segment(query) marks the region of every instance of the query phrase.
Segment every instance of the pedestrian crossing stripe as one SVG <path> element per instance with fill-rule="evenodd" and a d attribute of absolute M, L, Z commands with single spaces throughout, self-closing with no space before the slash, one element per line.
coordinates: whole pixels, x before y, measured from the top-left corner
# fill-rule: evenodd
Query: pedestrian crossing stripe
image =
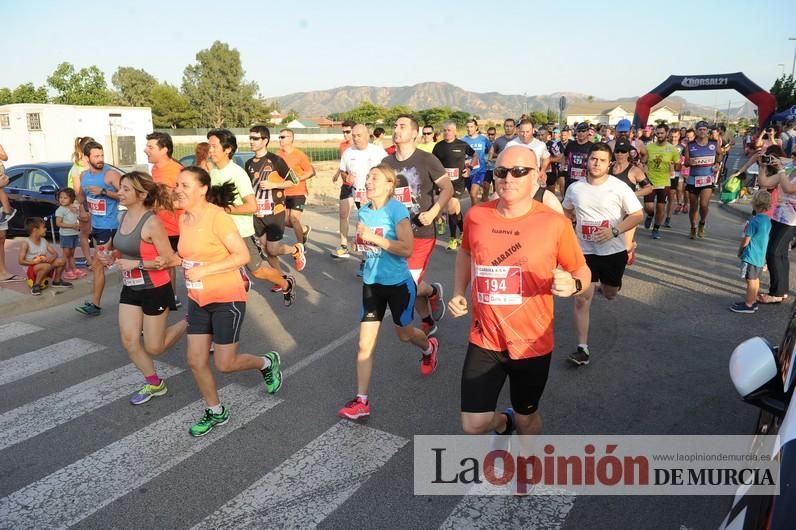
<path fill-rule="evenodd" d="M 71 338 L 12 358 L 5 361 L 0 362 L 0 385 L 8 384 L 40 372 L 46 371 L 57 366 L 96 352 L 105 349 L 104 346 L 79 338 Z"/>
<path fill-rule="evenodd" d="M 12 322 L 8 324 L 0 325 L 0 342 L 11 340 L 23 336 L 44 330 L 44 328 L 32 324 L 21 322 Z"/>

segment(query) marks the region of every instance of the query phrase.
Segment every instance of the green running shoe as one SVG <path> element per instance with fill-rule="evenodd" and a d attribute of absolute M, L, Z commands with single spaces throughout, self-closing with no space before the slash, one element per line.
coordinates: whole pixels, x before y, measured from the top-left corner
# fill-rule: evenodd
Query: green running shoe
<path fill-rule="evenodd" d="M 274 351 L 270 351 L 263 356 L 269 359 L 271 363 L 269 367 L 261 371 L 265 383 L 266 389 L 269 394 L 274 394 L 278 392 L 282 385 L 281 359 L 278 353 Z"/>
<path fill-rule="evenodd" d="M 225 407 L 224 406 L 221 414 L 214 414 L 210 409 L 206 409 L 204 415 L 198 422 L 191 426 L 189 431 L 192 436 L 197 437 L 203 436 L 207 434 L 216 426 L 226 424 L 229 420 L 230 415 L 229 410 Z"/>

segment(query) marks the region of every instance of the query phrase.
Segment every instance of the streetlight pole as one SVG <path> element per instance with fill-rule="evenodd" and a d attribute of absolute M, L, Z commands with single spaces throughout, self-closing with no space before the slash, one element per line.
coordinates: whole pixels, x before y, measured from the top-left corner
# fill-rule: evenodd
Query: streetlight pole
<path fill-rule="evenodd" d="M 785 65 L 784 63 L 778 63 L 777 67 L 778 66 L 781 67 L 781 77 L 784 77 Z"/>
<path fill-rule="evenodd" d="M 794 55 L 792 67 L 791 77 L 793 77 L 796 72 L 796 46 L 794 49 Z M 792 41 L 796 41 L 796 37 L 791 37 L 787 40 Z"/>

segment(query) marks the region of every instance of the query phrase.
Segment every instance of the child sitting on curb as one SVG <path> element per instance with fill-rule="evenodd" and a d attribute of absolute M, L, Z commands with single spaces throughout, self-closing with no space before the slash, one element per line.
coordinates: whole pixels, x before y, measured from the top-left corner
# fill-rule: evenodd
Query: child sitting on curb
<path fill-rule="evenodd" d="M 72 287 L 71 283 L 62 280 L 61 276 L 65 263 L 64 259 L 59 257 L 55 248 L 45 239 L 46 227 L 43 219 L 38 217 L 31 217 L 25 221 L 25 228 L 28 237 L 21 240 L 18 262 L 20 265 L 27 266 L 27 274 L 28 282 L 31 287 L 31 295 L 36 296 L 41 295 L 42 287 L 46 286 L 47 279 L 51 277 L 53 286 Z"/>
<path fill-rule="evenodd" d="M 734 304 L 728 309 L 737 313 L 755 313 L 758 309 L 757 297 L 760 283 L 759 278 L 765 264 L 766 253 L 771 227 L 771 221 L 767 214 L 772 204 L 772 194 L 765 190 L 758 190 L 753 197 L 752 205 L 756 215 L 747 223 L 737 256 L 741 259 L 741 277 L 746 280 L 746 291 L 745 300 Z"/>

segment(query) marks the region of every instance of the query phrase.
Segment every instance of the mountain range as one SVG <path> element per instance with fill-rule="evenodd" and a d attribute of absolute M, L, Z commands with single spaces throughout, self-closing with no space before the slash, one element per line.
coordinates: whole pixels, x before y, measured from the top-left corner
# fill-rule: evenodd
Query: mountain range
<path fill-rule="evenodd" d="M 346 86 L 325 90 L 295 93 L 266 99 L 275 102 L 280 112 L 287 112 L 292 109 L 298 112 L 301 117 L 322 116 L 353 109 L 366 100 L 376 105 L 386 107 L 401 105 L 414 109 L 423 109 L 446 106 L 488 119 L 500 120 L 509 116 L 516 116 L 524 112 L 545 112 L 549 109 L 557 112 L 560 96 L 566 96 L 569 105 L 601 100 L 590 95 L 573 92 L 560 92 L 544 95 L 508 95 L 495 92 L 480 93 L 468 91 L 446 82 L 426 82 L 410 86 L 396 87 Z M 689 115 L 713 116 L 715 109 L 691 103 L 679 96 L 671 96 L 665 100 L 676 108 L 687 107 Z M 730 118 L 753 117 L 754 105 L 748 102 L 743 105 L 730 109 Z M 616 103 L 634 101 L 635 96 L 611 101 Z M 726 114 L 726 108 L 719 111 Z"/>

